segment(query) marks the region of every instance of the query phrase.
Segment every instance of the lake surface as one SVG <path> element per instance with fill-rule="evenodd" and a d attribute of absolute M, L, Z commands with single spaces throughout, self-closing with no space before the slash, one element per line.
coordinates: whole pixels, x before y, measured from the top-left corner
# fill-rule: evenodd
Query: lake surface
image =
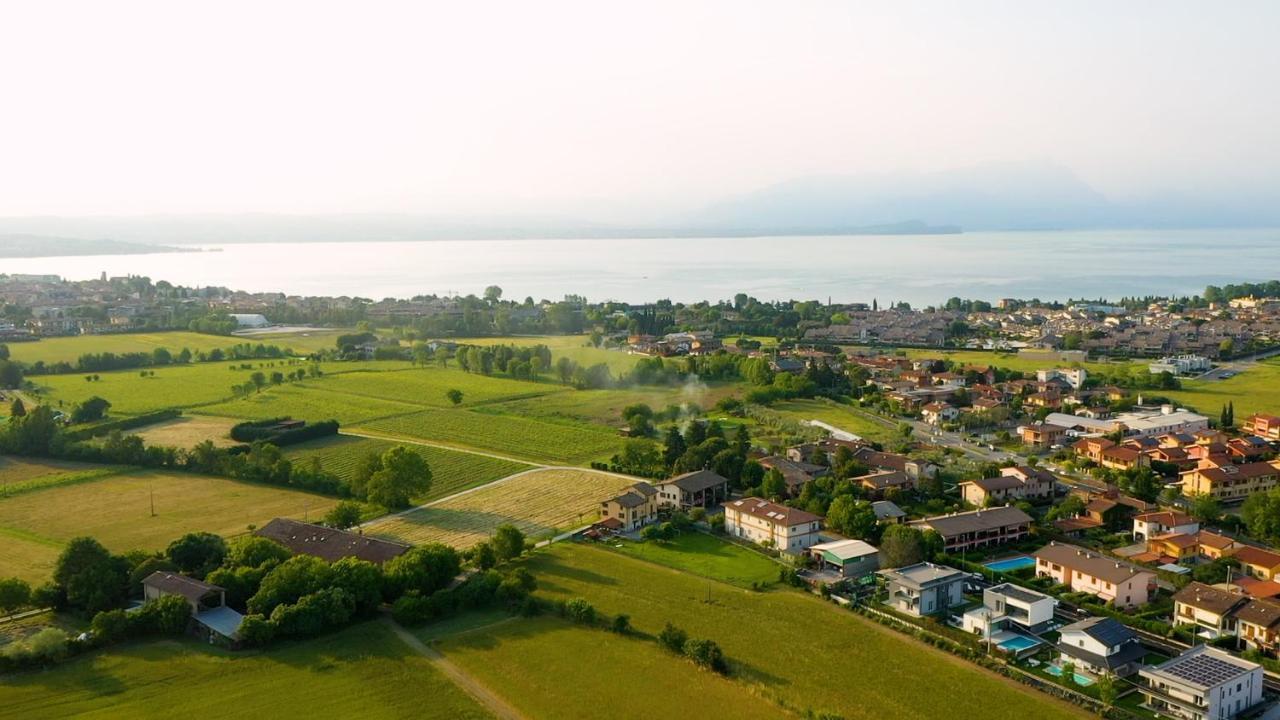
<path fill-rule="evenodd" d="M 950 296 L 994 300 L 1002 297 L 1064 299 L 1201 293 L 1205 285 L 1280 279 L 1280 230 L 1222 230 L 1042 232 L 998 232 L 924 236 L 865 236 L 539 240 L 240 244 L 202 246 L 205 252 L 140 255 L 0 259 L 0 273 L 54 273 L 73 280 L 132 274 L 189 286 L 221 286 L 250 291 L 276 291 L 306 295 L 349 295 L 376 299 L 424 294 L 479 293 L 489 284 L 502 286 L 506 298 L 560 299 L 569 292 L 591 299 L 640 302 L 663 298 L 681 301 L 729 299 L 739 291 L 764 299 L 831 299 L 836 302 L 906 301 L 918 306 L 943 303 Z"/>

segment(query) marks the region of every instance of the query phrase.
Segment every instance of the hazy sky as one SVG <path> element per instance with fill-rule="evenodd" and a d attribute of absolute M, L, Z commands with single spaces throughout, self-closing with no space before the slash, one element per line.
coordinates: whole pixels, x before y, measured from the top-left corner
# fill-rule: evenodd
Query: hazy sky
<path fill-rule="evenodd" d="M 1275 191 L 1280 185 L 1280 2 L 1266 2 L 744 2 L 343 2 L 39 2 L 7 2 L 0 11 L 0 215 L 226 212 L 547 212 L 622 217 L 687 207 L 788 179 L 815 174 L 924 172 L 986 162 L 1048 160 L 1069 167 L 1095 188 L 1117 199 L 1169 192 Z"/>

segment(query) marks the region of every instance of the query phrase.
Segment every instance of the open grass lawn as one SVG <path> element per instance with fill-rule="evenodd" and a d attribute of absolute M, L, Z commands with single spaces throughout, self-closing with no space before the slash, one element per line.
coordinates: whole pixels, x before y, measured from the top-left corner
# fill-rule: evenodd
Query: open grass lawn
<path fill-rule="evenodd" d="M 1237 427 L 1252 413 L 1280 414 L 1280 361 L 1270 360 L 1264 362 L 1259 362 L 1229 379 L 1208 381 L 1182 380 L 1183 390 L 1158 393 L 1170 397 L 1180 403 L 1194 407 L 1202 413 L 1216 419 L 1225 403 L 1234 402 Z"/>
<path fill-rule="evenodd" d="M 572 421 L 542 420 L 493 412 L 482 412 L 460 408 L 425 410 L 417 413 L 388 418 L 363 424 L 369 431 L 489 451 L 535 462 L 570 464 L 585 464 L 598 459 L 606 459 L 621 449 L 623 440 L 615 430 Z"/>
<path fill-rule="evenodd" d="M 332 392 L 324 388 L 324 380 L 316 381 L 309 380 L 268 389 L 248 396 L 201 407 L 200 413 L 243 419 L 266 419 L 286 416 L 313 421 L 335 419 L 345 425 L 420 411 L 420 406 L 397 401 Z"/>
<path fill-rule="evenodd" d="M 750 587 L 754 584 L 767 585 L 777 581 L 781 565 L 769 557 L 705 533 L 690 530 L 669 541 L 655 541 L 637 542 L 626 540 L 613 541 L 606 546 L 622 554 L 743 587 Z"/>
<path fill-rule="evenodd" d="M 382 372 L 358 372 L 327 376 L 316 382 L 316 386 L 328 391 L 348 393 L 356 396 L 389 399 L 429 407 L 453 407 L 445 394 L 451 389 L 457 389 L 463 392 L 463 406 L 556 393 L 572 392 L 569 388 L 549 381 L 532 382 L 465 372 L 455 367 L 443 368 L 428 366 L 405 370 Z"/>
<path fill-rule="evenodd" d="M 483 407 L 479 411 L 525 416 L 533 418 L 599 424 L 614 429 L 624 425 L 622 409 L 630 405 L 643 403 L 660 412 L 671 405 L 695 404 L 711 417 L 717 416 L 714 406 L 719 400 L 738 393 L 742 386 L 737 383 L 718 383 L 710 386 L 704 383 L 696 386 L 668 388 L 644 387 L 616 389 L 571 391 L 538 398 L 504 402 Z"/>
<path fill-rule="evenodd" d="M 0 573 L 0 577 L 16 577 L 26 581 L 34 587 L 47 581 L 52 577 L 54 566 L 62 548 L 62 543 L 54 540 L 14 529 L 0 526 Z"/>
<path fill-rule="evenodd" d="M 10 547 L 15 545 L 19 553 L 33 556 L 27 562 L 42 562 L 56 556 L 62 544 L 77 536 L 92 535 L 115 553 L 136 549 L 159 550 L 188 531 L 208 531 L 228 536 L 246 532 L 250 524 L 261 525 L 276 516 L 320 518 L 337 500 L 331 498 L 292 490 L 204 476 L 150 471 L 138 471 L 110 476 L 96 481 L 46 489 L 0 499 L 0 542 L 7 552 L 0 552 L 0 576 L 8 574 L 2 566 L 9 563 Z M 155 516 L 151 516 L 151 501 L 154 493 Z"/>
<path fill-rule="evenodd" d="M 589 718 L 593 717 L 626 718 L 787 718 L 780 708 L 753 697 L 734 681 L 702 670 L 660 648 L 657 643 L 573 625 L 557 617 L 519 618 L 444 638 L 436 644 L 446 657 L 495 690 L 531 719 Z"/>
<path fill-rule="evenodd" d="M 586 524 L 597 518 L 600 503 L 634 481 L 623 477 L 585 470 L 546 469 L 534 471 L 501 483 L 487 486 L 453 499 L 379 522 L 366 528 L 366 532 L 412 543 L 441 542 L 462 549 L 488 538 L 499 524 L 512 523 L 534 539 L 547 535 L 556 529 L 565 530 Z"/>
<path fill-rule="evenodd" d="M 164 641 L 126 646 L 80 658 L 54 670 L 0 679 L 0 718 L 30 720 L 49 718 L 173 718 L 206 717 L 274 719 L 350 718 L 397 720 L 401 718 L 477 719 L 491 716 L 441 674 L 426 659 L 414 653 L 383 624 L 374 620 L 315 640 L 278 646 L 266 652 L 227 653 L 190 641 Z"/>
<path fill-rule="evenodd" d="M 352 478 L 361 459 L 370 453 L 383 453 L 395 446 L 402 445 L 416 452 L 426 460 L 432 472 L 432 486 L 426 495 L 414 498 L 414 502 L 421 504 L 525 470 L 532 469 L 529 465 L 457 451 L 406 443 L 341 435 L 285 448 L 290 461 L 306 466 L 314 458 L 318 458 L 323 469 L 348 480 Z"/>
<path fill-rule="evenodd" d="M 809 420 L 818 420 L 875 442 L 890 442 L 898 437 L 895 426 L 873 419 L 853 408 L 829 400 L 819 399 L 779 401 L 768 408 L 797 422 L 805 422 Z"/>
<path fill-rule="evenodd" d="M 11 485 L 68 473 L 75 473 L 96 469 L 100 467 L 91 464 L 60 460 L 0 455 L 0 488 Z"/>
<path fill-rule="evenodd" d="M 981 670 L 971 664 L 872 623 L 813 596 L 789 590 L 756 593 L 626 557 L 607 549 L 582 544 L 562 543 L 534 555 L 527 563 L 538 579 L 539 595 L 563 599 L 583 597 L 607 614 L 627 613 L 638 630 L 656 635 L 668 620 L 697 637 L 711 638 L 721 645 L 734 668 L 736 681 L 752 687 L 742 692 L 741 703 L 760 703 L 765 698 L 777 700 L 794 709 L 834 712 L 850 720 L 969 718 L 977 720 L 1058 720 L 1087 717 L 1083 712 L 1045 695 Z"/>
<path fill-rule="evenodd" d="M 183 448 L 190 448 L 208 439 L 219 447 L 227 447 L 237 444 L 229 435 L 231 428 L 237 421 L 232 419 L 192 415 L 186 415 L 132 430 L 129 433 L 139 435 L 148 446 L 156 445 Z"/>

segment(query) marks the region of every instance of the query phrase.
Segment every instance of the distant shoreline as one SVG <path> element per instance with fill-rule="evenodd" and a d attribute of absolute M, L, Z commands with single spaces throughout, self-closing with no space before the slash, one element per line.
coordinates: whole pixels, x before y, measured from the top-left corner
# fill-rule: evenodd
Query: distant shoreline
<path fill-rule="evenodd" d="M 85 240 L 70 238 L 46 237 L 31 235 L 0 235 L 0 259 L 28 259 L 62 257 L 82 257 L 171 253 L 201 252 L 200 248 L 168 246 L 110 240 Z"/>

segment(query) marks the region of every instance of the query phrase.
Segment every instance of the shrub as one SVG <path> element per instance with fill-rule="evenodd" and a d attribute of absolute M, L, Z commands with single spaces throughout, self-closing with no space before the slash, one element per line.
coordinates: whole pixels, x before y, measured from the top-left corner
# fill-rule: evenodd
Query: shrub
<path fill-rule="evenodd" d="M 631 631 L 630 618 L 628 614 L 618 614 L 613 620 L 611 624 L 611 630 L 619 634 L 627 635 Z"/>
<path fill-rule="evenodd" d="M 251 614 L 244 617 L 239 630 L 239 639 L 247 647 L 262 647 L 269 643 L 274 637 L 274 629 L 271 623 L 260 614 Z"/>
<path fill-rule="evenodd" d="M 0 649 L 0 654 L 15 666 L 48 666 L 70 655 L 70 639 L 66 632 L 57 628 L 44 628 L 26 640 L 14 642 Z"/>
<path fill-rule="evenodd" d="M 277 606 L 272 612 L 270 620 L 275 636 L 302 638 L 316 636 L 324 630 L 345 624 L 352 616 L 355 610 L 355 600 L 343 588 L 329 587 L 301 597 L 296 603 Z"/>
<path fill-rule="evenodd" d="M 701 667 L 707 668 L 724 675 L 729 668 L 720 647 L 714 641 L 689 639 L 683 646 L 683 653 Z"/>
<path fill-rule="evenodd" d="M 129 616 L 129 631 L 131 635 L 155 634 L 164 635 L 177 635 L 184 632 L 190 619 L 191 611 L 185 599 L 179 596 L 166 595 L 146 603 L 141 609 Z"/>
<path fill-rule="evenodd" d="M 7 614 L 27 605 L 31 600 L 32 593 L 29 584 L 19 578 L 0 578 L 0 614 Z"/>
<path fill-rule="evenodd" d="M 91 622 L 91 631 L 96 643 L 105 645 L 122 640 L 129 634 L 131 627 L 130 619 L 123 610 L 116 609 L 97 613 Z"/>
<path fill-rule="evenodd" d="M 596 609 L 587 600 L 580 598 L 574 598 L 566 603 L 564 607 L 565 611 L 565 616 L 572 621 L 577 623 L 590 625 L 595 622 L 597 614 Z"/>
<path fill-rule="evenodd" d="M 683 653 L 685 644 L 688 640 L 687 633 L 681 629 L 668 622 L 664 626 L 658 637 L 659 642 L 665 647 L 675 653 Z"/>

